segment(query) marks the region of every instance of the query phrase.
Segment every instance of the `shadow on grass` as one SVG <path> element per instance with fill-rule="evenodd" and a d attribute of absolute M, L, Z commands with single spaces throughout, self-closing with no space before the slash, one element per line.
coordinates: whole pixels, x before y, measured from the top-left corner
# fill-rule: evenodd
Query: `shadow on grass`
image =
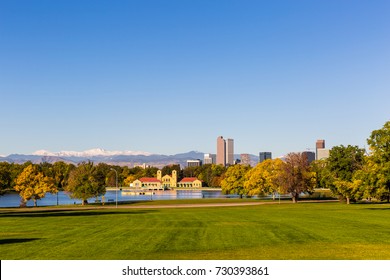
<path fill-rule="evenodd" d="M 10 239 L 0 239 L 0 245 L 8 244 L 23 243 L 29 242 L 41 239 L 39 238 L 12 238 Z"/>
<path fill-rule="evenodd" d="M 390 207 L 385 207 L 387 208 L 365 208 L 365 210 L 390 210 Z"/>
<path fill-rule="evenodd" d="M 46 210 L 24 211 L 12 211 L 4 212 L 0 213 L 0 217 L 30 217 L 32 218 L 37 217 L 41 218 L 42 217 L 73 217 L 92 216 L 113 215 L 134 215 L 147 214 L 158 211 L 156 210 L 139 210 L 131 212 L 129 211 L 120 211 L 89 209 L 79 209 L 75 210 L 71 209 L 67 210 L 62 209 L 54 210 Z"/>

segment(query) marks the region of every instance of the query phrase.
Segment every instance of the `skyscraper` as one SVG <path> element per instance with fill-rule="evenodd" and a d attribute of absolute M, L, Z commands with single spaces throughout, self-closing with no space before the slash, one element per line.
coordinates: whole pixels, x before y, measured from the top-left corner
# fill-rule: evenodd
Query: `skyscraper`
<path fill-rule="evenodd" d="M 301 153 L 304 155 L 305 155 L 309 164 L 312 162 L 316 159 L 315 153 L 310 151 L 305 151 Z"/>
<path fill-rule="evenodd" d="M 317 140 L 316 143 L 316 160 L 322 159 L 323 158 L 327 158 L 326 153 L 329 153 L 329 150 L 325 149 L 325 140 Z"/>
<path fill-rule="evenodd" d="M 259 155 L 259 161 L 260 163 L 268 159 L 272 159 L 272 153 L 270 152 L 260 152 Z"/>
<path fill-rule="evenodd" d="M 228 139 L 225 141 L 226 145 L 226 165 L 234 165 L 234 140 L 232 139 Z"/>
<path fill-rule="evenodd" d="M 221 165 L 225 166 L 226 164 L 226 148 L 225 141 L 222 136 L 219 136 L 217 139 L 217 152 L 216 163 L 217 165 Z"/>
<path fill-rule="evenodd" d="M 234 163 L 234 141 L 233 139 L 229 139 L 225 140 L 221 135 L 217 139 L 217 151 L 216 164 L 220 164 L 224 166 L 229 165 L 233 165 Z"/>

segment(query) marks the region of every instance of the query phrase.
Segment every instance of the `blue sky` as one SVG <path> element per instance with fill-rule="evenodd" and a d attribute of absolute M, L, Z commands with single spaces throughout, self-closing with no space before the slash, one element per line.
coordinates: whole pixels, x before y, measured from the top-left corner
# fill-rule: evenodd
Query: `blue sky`
<path fill-rule="evenodd" d="M 390 1 L 311 1 L 307 0 L 287 1 L 207 0 L 154 1 L 150 0 L 106 1 L 41 0 L 37 1 L 0 0 L 0 156 L 15 153 L 30 153 L 42 149 L 53 151 L 68 150 L 80 151 L 97 147 L 109 150 L 133 150 L 164 154 L 172 154 L 190 151 L 216 152 L 216 137 L 235 138 L 235 152 L 257 154 L 261 151 L 271 151 L 276 156 L 314 148 L 316 139 L 325 139 L 328 147 L 343 144 L 364 146 L 372 130 L 380 128 L 390 117 Z"/>

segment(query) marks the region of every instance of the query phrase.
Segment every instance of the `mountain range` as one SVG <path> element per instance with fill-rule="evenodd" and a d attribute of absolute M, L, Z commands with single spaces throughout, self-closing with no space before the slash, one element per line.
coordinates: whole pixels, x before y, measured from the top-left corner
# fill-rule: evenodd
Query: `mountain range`
<path fill-rule="evenodd" d="M 68 163 L 77 164 L 84 161 L 91 161 L 95 163 L 106 163 L 112 165 L 128 166 L 131 167 L 145 164 L 146 165 L 154 166 L 160 168 L 167 165 L 174 164 L 180 164 L 183 168 L 187 165 L 186 161 L 189 160 L 199 159 L 203 160 L 204 154 L 203 152 L 193 151 L 171 155 L 166 155 L 154 154 L 146 152 L 122 151 L 109 151 L 102 149 L 92 149 L 81 152 L 67 151 L 55 152 L 51 152 L 44 150 L 37 151 L 30 155 L 20 154 L 12 154 L 4 157 L 0 157 L 0 161 L 21 164 L 30 161 L 37 164 L 44 162 L 52 163 L 60 161 Z M 251 155 L 252 165 L 256 164 L 258 159 L 256 155 Z M 240 155 L 235 155 L 235 158 L 240 158 Z"/>

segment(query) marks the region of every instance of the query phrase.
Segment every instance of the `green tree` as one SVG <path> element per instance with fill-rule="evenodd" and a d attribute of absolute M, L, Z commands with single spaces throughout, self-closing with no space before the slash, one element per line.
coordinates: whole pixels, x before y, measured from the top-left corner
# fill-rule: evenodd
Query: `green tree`
<path fill-rule="evenodd" d="M 172 172 L 173 171 L 175 170 L 176 171 L 178 176 L 180 175 L 181 171 L 180 165 L 178 164 L 173 164 L 165 166 L 161 169 L 162 175 L 163 176 L 167 175 L 171 176 Z"/>
<path fill-rule="evenodd" d="M 25 206 L 28 200 L 34 200 L 34 206 L 37 206 L 37 201 L 45 196 L 47 192 L 56 193 L 57 189 L 54 184 L 52 178 L 45 176 L 43 172 L 42 173 L 37 165 L 30 164 L 26 167 L 16 179 L 14 188 L 20 195 L 22 199 L 21 206 Z"/>
<path fill-rule="evenodd" d="M 283 162 L 281 159 L 273 159 L 275 160 L 268 159 L 258 164 L 253 168 L 246 173 L 244 186 L 246 190 L 249 195 L 264 195 L 273 194 L 276 192 L 280 192 L 280 185 L 278 179 L 282 170 Z"/>
<path fill-rule="evenodd" d="M 142 175 L 143 173 L 142 177 L 155 177 L 157 176 L 157 172 L 159 169 L 155 167 L 147 167 L 149 168 L 142 169 Z"/>
<path fill-rule="evenodd" d="M 250 166 L 237 164 L 237 165 L 230 166 L 227 170 L 222 181 L 221 182 L 221 186 L 223 193 L 228 194 L 236 194 L 240 195 L 240 198 L 247 193 L 246 189 L 244 188 L 245 178 L 246 173 L 252 168 Z"/>
<path fill-rule="evenodd" d="M 222 181 L 224 177 L 227 170 L 227 168 L 221 165 L 212 164 L 211 169 L 211 176 L 212 176 L 210 180 L 211 184 L 210 186 L 213 187 L 221 187 Z"/>
<path fill-rule="evenodd" d="M 204 183 L 204 186 L 207 187 L 211 187 L 212 185 L 213 176 L 212 173 L 212 164 L 206 164 L 201 166 L 201 170 L 198 176 L 197 176 L 200 181 L 201 179 Z"/>
<path fill-rule="evenodd" d="M 82 199 L 82 205 L 86 205 L 88 198 L 97 197 L 105 194 L 106 190 L 105 185 L 104 178 L 101 173 L 92 162 L 82 162 L 73 170 L 70 173 L 66 190 L 70 193 L 72 198 Z"/>
<path fill-rule="evenodd" d="M 371 167 L 375 172 L 371 178 L 371 183 L 375 186 L 376 192 L 376 196 L 390 203 L 390 121 L 387 121 L 381 129 L 375 130 L 373 131 L 367 141 L 370 151 L 369 164 L 371 164 Z"/>
<path fill-rule="evenodd" d="M 76 168 L 75 165 L 66 163 L 61 161 L 57 162 L 55 162 L 52 167 L 52 170 L 54 178 L 55 184 L 58 190 L 64 190 L 67 184 L 70 172 Z"/>
<path fill-rule="evenodd" d="M 349 145 L 346 147 L 342 145 L 333 147 L 330 151 L 329 157 L 327 160 L 326 168 L 330 174 L 327 184 L 333 193 L 340 196 L 346 200 L 348 205 L 351 199 L 359 199 L 359 190 L 363 182 L 357 177 L 357 171 L 362 169 L 364 165 L 364 158 L 365 150 L 358 147 Z"/>
<path fill-rule="evenodd" d="M 11 175 L 11 166 L 9 163 L 5 162 L 0 162 L 0 195 L 4 194 L 4 193 L 7 189 L 11 188 L 11 180 L 12 182 Z"/>
<path fill-rule="evenodd" d="M 296 203 L 298 200 L 300 194 L 306 192 L 310 193 L 314 189 L 315 185 L 315 174 L 310 170 L 310 166 L 307 159 L 306 155 L 302 153 L 291 153 L 286 156 L 285 162 L 282 166 L 280 174 L 277 179 L 280 186 L 282 192 L 291 194 L 293 202 Z"/>

